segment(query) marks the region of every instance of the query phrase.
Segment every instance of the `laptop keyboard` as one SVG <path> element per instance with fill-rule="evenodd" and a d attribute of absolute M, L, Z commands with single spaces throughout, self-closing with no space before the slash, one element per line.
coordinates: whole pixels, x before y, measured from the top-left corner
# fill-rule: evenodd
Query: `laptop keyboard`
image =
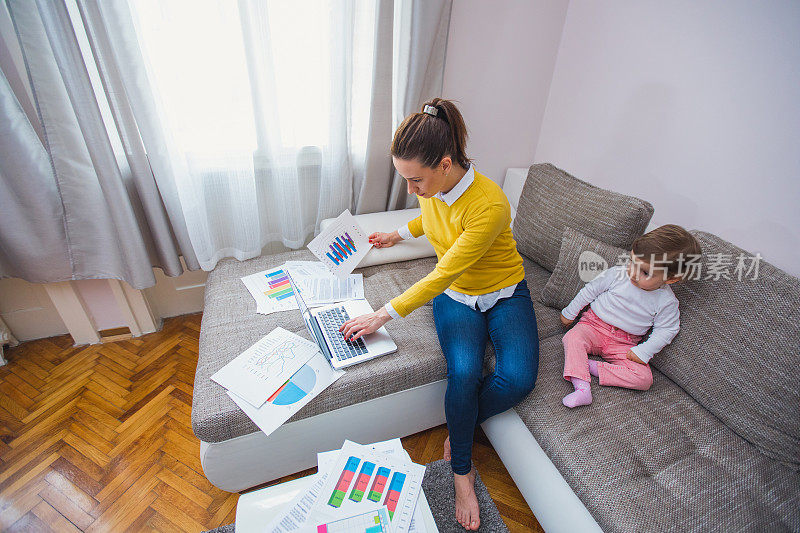
<path fill-rule="evenodd" d="M 334 356 L 340 361 L 343 361 L 367 353 L 367 349 L 361 337 L 354 342 L 347 341 L 339 330 L 340 326 L 350 318 L 343 306 L 326 310 L 317 314 L 317 318 L 318 322 L 327 333 L 330 347 Z"/>

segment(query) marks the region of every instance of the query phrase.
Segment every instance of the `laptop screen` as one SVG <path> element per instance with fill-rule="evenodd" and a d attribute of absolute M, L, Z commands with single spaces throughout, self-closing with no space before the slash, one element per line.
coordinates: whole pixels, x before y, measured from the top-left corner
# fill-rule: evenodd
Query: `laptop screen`
<path fill-rule="evenodd" d="M 299 287 L 294 281 L 287 270 L 288 277 L 293 289 L 293 293 L 297 302 L 302 315 L 304 323 L 311 337 L 318 345 L 328 360 L 331 361 L 332 355 L 322 334 L 315 320 L 310 313 L 308 307 L 301 294 Z"/>
<path fill-rule="evenodd" d="M 300 288 L 294 281 L 290 273 L 287 271 L 288 278 L 292 286 L 294 295 L 299 307 L 300 311 L 304 316 L 308 313 L 309 309 L 304 300 L 301 294 Z"/>

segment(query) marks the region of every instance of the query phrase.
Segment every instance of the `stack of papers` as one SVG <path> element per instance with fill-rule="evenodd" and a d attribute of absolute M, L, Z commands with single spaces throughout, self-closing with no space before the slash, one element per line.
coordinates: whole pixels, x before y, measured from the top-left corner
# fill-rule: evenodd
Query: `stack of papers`
<path fill-rule="evenodd" d="M 290 261 L 281 266 L 240 278 L 257 303 L 256 311 L 261 314 L 298 309 L 289 278 L 289 273 L 300 289 L 304 298 L 309 306 L 325 305 L 352 299 L 364 299 L 363 274 L 351 274 L 341 279 L 332 274 L 322 262 L 304 261 Z"/>
<path fill-rule="evenodd" d="M 264 433 L 268 435 L 345 373 L 333 369 L 316 344 L 281 328 L 276 328 L 213 375 L 211 379 L 224 387 L 228 395 L 254 422 Z"/>
<path fill-rule="evenodd" d="M 346 440 L 342 449 L 318 454 L 318 474 L 310 487 L 296 496 L 280 515 L 276 516 L 264 530 L 271 533 L 306 532 L 335 533 L 339 532 L 392 533 L 425 533 L 429 531 L 420 515 L 427 504 L 421 485 L 426 467 L 412 462 L 397 438 L 372 445 L 362 445 Z"/>

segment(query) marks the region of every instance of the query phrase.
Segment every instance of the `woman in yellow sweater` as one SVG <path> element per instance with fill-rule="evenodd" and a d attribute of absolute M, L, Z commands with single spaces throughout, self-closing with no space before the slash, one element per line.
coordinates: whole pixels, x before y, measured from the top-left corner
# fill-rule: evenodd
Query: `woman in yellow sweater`
<path fill-rule="evenodd" d="M 435 249 L 439 261 L 433 271 L 377 311 L 351 319 L 342 326 L 344 337 L 354 339 L 373 332 L 390 320 L 402 318 L 432 299 L 435 326 L 447 364 L 447 387 L 445 407 L 449 435 L 443 456 L 451 461 L 456 491 L 456 518 L 466 529 L 475 530 L 479 525 L 479 509 L 474 490 L 475 472 L 470 463 L 475 426 L 488 418 L 512 407 L 533 389 L 537 376 L 539 347 L 535 315 L 524 275 L 523 264 L 510 228 L 510 207 L 502 188 L 476 171 L 465 153 L 467 133 L 461 114 L 452 102 L 436 98 L 426 104 L 421 112 L 408 116 L 395 133 L 391 149 L 395 168 L 407 181 L 408 193 L 418 195 L 421 215 L 393 233 L 372 233 L 370 240 L 376 248 L 389 247 L 404 239 L 426 236 Z M 483 377 L 483 361 L 488 338 L 493 342 L 497 365 L 493 373 Z"/>

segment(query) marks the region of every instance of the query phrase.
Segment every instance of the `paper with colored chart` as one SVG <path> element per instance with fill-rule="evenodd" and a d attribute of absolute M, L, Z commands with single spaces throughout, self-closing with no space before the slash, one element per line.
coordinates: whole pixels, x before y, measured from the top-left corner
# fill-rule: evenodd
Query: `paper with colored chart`
<path fill-rule="evenodd" d="M 293 294 L 293 290 L 286 272 L 282 266 L 240 278 L 257 303 L 256 311 L 262 314 L 299 309 Z"/>
<path fill-rule="evenodd" d="M 293 500 L 287 504 L 283 511 L 269 522 L 264 530 L 270 533 L 309 532 L 315 533 L 313 526 L 314 518 L 310 513 L 321 492 L 329 473 L 337 461 L 341 450 L 318 453 L 318 474 L 314 475 L 315 479 L 305 491 L 297 494 Z M 437 529 L 424 494 L 421 488 L 414 509 L 414 517 L 407 533 L 435 533 Z M 410 462 L 410 458 L 402 446 L 400 439 L 396 438 L 364 446 L 369 450 L 383 456 Z"/>
<path fill-rule="evenodd" d="M 382 454 L 369 447 L 346 441 L 336 461 L 327 473 L 325 481 L 310 512 L 311 517 L 321 522 L 345 518 L 363 512 L 376 510 L 383 506 L 387 507 L 392 526 L 391 533 L 408 533 L 414 515 L 414 511 L 421 488 L 425 467 L 392 455 Z"/>
<path fill-rule="evenodd" d="M 429 505 L 422 489 L 421 490 L 414 511 L 414 516 L 408 530 L 409 533 L 427 533 L 436 531 Z M 396 457 L 410 462 L 411 458 L 403 447 L 400 439 L 397 438 L 368 445 L 373 450 L 379 453 Z M 326 472 L 331 469 L 339 454 L 339 450 L 317 453 L 319 472 Z"/>
<path fill-rule="evenodd" d="M 316 528 L 316 533 L 390 533 L 391 529 L 388 508 L 385 506 L 377 510 L 359 514 L 349 517 L 318 525 Z"/>
<path fill-rule="evenodd" d="M 293 333 L 278 327 L 271 332 L 211 376 L 211 379 L 238 396 L 256 408 L 260 406 L 316 354 L 319 353 L 319 346 Z"/>
<path fill-rule="evenodd" d="M 256 408 L 233 391 L 226 391 L 231 398 L 244 412 L 265 434 L 269 435 L 321 392 L 343 375 L 345 371 L 333 369 L 326 358 L 321 352 L 317 351 L 296 373 L 270 396 L 260 407 Z"/>
<path fill-rule="evenodd" d="M 367 235 L 360 227 L 349 210 L 345 210 L 327 229 L 323 231 L 308 244 L 308 249 L 335 275 L 341 279 L 346 278 L 357 266 L 372 246 L 369 242 Z"/>

